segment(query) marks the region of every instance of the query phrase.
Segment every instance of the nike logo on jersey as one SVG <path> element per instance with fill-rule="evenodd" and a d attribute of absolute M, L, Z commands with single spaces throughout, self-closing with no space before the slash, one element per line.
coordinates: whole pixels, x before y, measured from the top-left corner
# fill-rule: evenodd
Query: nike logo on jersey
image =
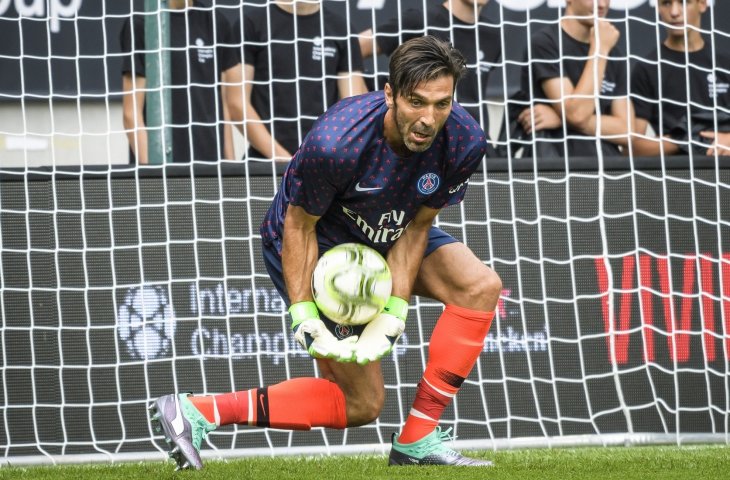
<path fill-rule="evenodd" d="M 171 424 L 176 436 L 182 434 L 184 430 L 183 416 L 181 411 L 179 401 L 179 399 L 176 395 L 175 400 L 175 411 L 176 415 L 174 419 L 172 420 Z"/>
<path fill-rule="evenodd" d="M 265 399 L 264 394 L 260 394 L 259 397 L 259 399 L 261 406 L 262 411 L 264 416 L 266 416 L 266 410 L 264 400 Z"/>
<path fill-rule="evenodd" d="M 361 186 L 359 182 L 355 185 L 355 190 L 359 192 L 363 192 L 380 190 L 384 187 L 379 186 L 371 187 L 367 187 Z"/>

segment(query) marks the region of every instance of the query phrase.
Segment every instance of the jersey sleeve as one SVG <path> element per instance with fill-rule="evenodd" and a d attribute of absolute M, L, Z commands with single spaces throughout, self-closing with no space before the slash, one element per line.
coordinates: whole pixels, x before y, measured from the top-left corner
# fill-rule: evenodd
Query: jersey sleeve
<path fill-rule="evenodd" d="M 363 72 L 364 68 L 362 56 L 357 36 L 351 35 L 348 40 L 344 40 L 340 42 L 343 49 L 341 53 L 337 71 L 340 73 L 344 72 L 349 73 L 355 71 Z M 355 31 L 352 26 L 349 31 Z"/>
<path fill-rule="evenodd" d="M 242 45 L 242 63 L 255 66 L 257 58 L 262 48 L 266 48 L 260 39 L 255 19 L 257 15 L 251 14 L 243 15 L 243 20 L 239 19 L 234 28 L 235 35 L 234 42 Z M 240 26 L 243 22 L 243 27 Z M 242 39 L 241 32 L 243 33 Z"/>
<path fill-rule="evenodd" d="M 143 18 L 139 15 L 133 15 L 125 20 L 120 35 L 121 52 L 125 53 L 122 63 L 122 73 L 132 73 L 136 76 L 145 77 L 144 46 L 144 27 Z"/>
<path fill-rule="evenodd" d="M 292 160 L 287 173 L 286 185 L 289 195 L 289 204 L 302 207 L 308 214 L 321 217 L 329 208 L 338 191 L 338 162 L 327 154 L 327 147 L 319 141 L 310 133 L 305 139 Z"/>
<path fill-rule="evenodd" d="M 397 16 L 377 26 L 375 33 L 376 42 L 383 54 L 389 55 L 404 41 L 417 37 L 423 36 L 426 32 L 426 28 L 424 24 L 423 11 L 416 9 L 408 9 L 401 14 L 400 18 Z"/>
<path fill-rule="evenodd" d="M 240 51 L 235 33 L 225 16 L 217 10 L 215 14 L 216 28 L 216 47 L 218 59 L 218 69 L 222 72 L 240 63 Z"/>
<path fill-rule="evenodd" d="M 549 79 L 561 77 L 560 66 L 560 54 L 556 44 L 544 29 L 531 36 L 531 52 L 532 56 L 530 66 L 532 70 L 533 82 L 538 84 Z"/>
<path fill-rule="evenodd" d="M 627 80 L 627 62 L 625 52 L 622 47 L 616 47 L 611 51 L 610 58 L 611 61 L 614 65 L 614 80 L 616 84 L 614 92 L 614 97 L 624 97 L 628 95 Z"/>
<path fill-rule="evenodd" d="M 631 77 L 631 96 L 635 112 L 635 116 L 651 122 L 653 119 L 654 105 L 651 100 L 656 98 L 651 86 L 652 84 L 649 64 L 639 61 L 634 67 Z"/>
<path fill-rule="evenodd" d="M 444 187 L 440 189 L 425 202 L 426 206 L 436 209 L 441 209 L 451 205 L 457 204 L 463 201 L 469 180 L 472 175 L 477 169 L 481 163 L 486 153 L 487 147 L 486 138 L 484 137 L 480 140 L 476 139 L 471 148 L 465 155 L 462 162 L 455 168 L 453 172 L 444 179 Z"/>

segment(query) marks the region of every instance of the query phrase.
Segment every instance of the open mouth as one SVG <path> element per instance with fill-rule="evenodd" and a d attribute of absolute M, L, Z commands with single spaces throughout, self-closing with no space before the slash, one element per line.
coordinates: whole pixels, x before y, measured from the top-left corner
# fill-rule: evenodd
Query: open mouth
<path fill-rule="evenodd" d="M 414 131 L 413 130 L 412 134 L 415 139 L 420 142 L 426 141 L 427 140 L 431 138 L 431 133 L 426 133 Z"/>

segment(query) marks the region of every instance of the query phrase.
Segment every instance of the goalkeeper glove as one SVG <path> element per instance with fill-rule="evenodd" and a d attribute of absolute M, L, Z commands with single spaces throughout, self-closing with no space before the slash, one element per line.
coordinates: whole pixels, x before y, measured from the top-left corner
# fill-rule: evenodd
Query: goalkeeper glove
<path fill-rule="evenodd" d="M 353 344 L 357 339 L 356 335 L 340 341 L 327 329 L 324 323 L 319 317 L 319 312 L 314 302 L 298 302 L 290 306 L 289 310 L 292 320 L 292 328 L 295 338 L 310 355 L 315 358 L 333 358 L 339 361 L 346 362 L 353 361 Z"/>
<path fill-rule="evenodd" d="M 405 329 L 405 322 L 408 310 L 408 303 L 400 298 L 391 296 L 383 310 L 376 318 L 366 325 L 355 346 L 355 359 L 358 364 L 364 365 L 379 359 L 390 352 Z"/>

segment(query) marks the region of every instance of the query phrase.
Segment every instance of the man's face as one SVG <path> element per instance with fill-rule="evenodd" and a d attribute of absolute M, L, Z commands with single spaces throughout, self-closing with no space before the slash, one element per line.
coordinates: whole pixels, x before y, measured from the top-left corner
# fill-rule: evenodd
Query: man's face
<path fill-rule="evenodd" d="M 587 26 L 593 26 L 595 16 L 602 18 L 606 18 L 610 4 L 610 0 L 567 0 L 566 15 L 580 17 L 578 21 Z"/>
<path fill-rule="evenodd" d="M 407 98 L 399 94 L 395 98 L 389 84 L 385 88 L 386 102 L 392 111 L 396 132 L 386 132 L 386 137 L 393 148 L 397 151 L 403 147 L 412 152 L 422 152 L 428 149 L 445 123 L 451 111 L 454 86 L 454 79 L 449 75 L 444 75 L 433 80 L 420 83 Z"/>
<path fill-rule="evenodd" d="M 668 25 L 667 30 L 669 36 L 673 36 L 684 37 L 687 26 L 692 26 L 699 28 L 701 24 L 701 17 L 707 8 L 706 0 L 659 0 L 657 4 L 660 20 Z"/>

